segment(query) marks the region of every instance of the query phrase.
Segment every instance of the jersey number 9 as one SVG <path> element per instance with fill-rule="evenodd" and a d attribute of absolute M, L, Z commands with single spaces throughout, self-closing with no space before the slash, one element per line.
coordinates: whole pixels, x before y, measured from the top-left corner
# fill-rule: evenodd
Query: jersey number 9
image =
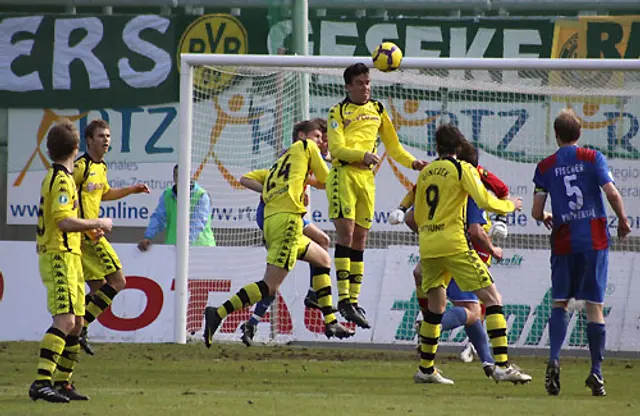
<path fill-rule="evenodd" d="M 439 188 L 435 185 L 429 185 L 426 190 L 426 202 L 429 208 L 428 217 L 429 220 L 432 220 L 435 214 L 436 209 L 439 202 Z"/>

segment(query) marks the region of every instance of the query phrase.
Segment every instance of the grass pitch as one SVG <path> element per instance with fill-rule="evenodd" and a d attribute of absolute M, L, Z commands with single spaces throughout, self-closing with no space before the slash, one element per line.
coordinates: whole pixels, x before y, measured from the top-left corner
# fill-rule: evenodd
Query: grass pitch
<path fill-rule="evenodd" d="M 485 378 L 479 363 L 464 364 L 453 357 L 440 356 L 437 365 L 446 376 L 455 380 L 455 386 L 417 385 L 411 379 L 418 363 L 415 352 L 291 347 L 245 347 L 241 345 L 215 345 L 209 351 L 201 344 L 180 345 L 162 344 L 95 344 L 97 355 L 93 357 L 82 354 L 74 379 L 78 390 L 91 396 L 91 401 L 66 404 L 33 403 L 26 393 L 34 376 L 38 349 L 38 343 L 0 343 L 0 415 L 189 415 L 322 415 L 461 415 L 467 413 L 475 415 L 567 415 L 598 415 L 619 416 L 640 414 L 640 362 L 632 360 L 606 360 L 603 368 L 608 396 L 603 398 L 592 397 L 583 384 L 589 369 L 588 360 L 567 358 L 562 361 L 561 396 L 549 398 L 544 389 L 544 359 L 516 357 L 514 361 L 535 378 L 530 385 L 497 384 Z"/>

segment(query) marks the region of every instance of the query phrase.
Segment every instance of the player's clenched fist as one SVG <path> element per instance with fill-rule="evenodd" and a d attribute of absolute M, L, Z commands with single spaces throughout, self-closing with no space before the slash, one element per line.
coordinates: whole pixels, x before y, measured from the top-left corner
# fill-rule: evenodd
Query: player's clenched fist
<path fill-rule="evenodd" d="M 429 164 L 428 163 L 428 162 L 424 160 L 414 160 L 412 163 L 412 169 L 416 171 L 420 171 Z"/>
<path fill-rule="evenodd" d="M 376 154 L 368 152 L 364 154 L 363 162 L 367 165 L 375 165 L 379 163 L 379 158 Z"/>

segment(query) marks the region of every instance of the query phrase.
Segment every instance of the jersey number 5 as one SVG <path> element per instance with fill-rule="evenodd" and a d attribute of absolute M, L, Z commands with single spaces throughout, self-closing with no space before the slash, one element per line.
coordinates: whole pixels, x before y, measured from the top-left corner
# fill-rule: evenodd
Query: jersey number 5
<path fill-rule="evenodd" d="M 277 178 L 283 178 L 284 182 L 288 181 L 290 172 L 291 165 L 292 164 L 288 162 L 290 155 L 287 155 L 281 162 L 278 167 L 278 163 L 274 164 L 270 169 L 270 173 L 267 180 L 267 190 L 273 190 L 277 185 Z M 273 177 L 277 170 L 277 175 L 275 178 Z"/>
<path fill-rule="evenodd" d="M 570 209 L 574 211 L 580 210 L 583 206 L 584 203 L 583 194 L 580 188 L 572 183 L 572 182 L 577 180 L 577 176 L 574 174 L 570 175 L 564 176 L 564 183 L 567 197 L 569 198 L 575 195 L 576 199 L 575 202 L 570 200 L 568 203 Z"/>
<path fill-rule="evenodd" d="M 429 208 L 428 216 L 428 220 L 432 220 L 435 214 L 436 209 L 439 202 L 439 188 L 435 185 L 429 185 L 426 190 L 426 202 Z"/>

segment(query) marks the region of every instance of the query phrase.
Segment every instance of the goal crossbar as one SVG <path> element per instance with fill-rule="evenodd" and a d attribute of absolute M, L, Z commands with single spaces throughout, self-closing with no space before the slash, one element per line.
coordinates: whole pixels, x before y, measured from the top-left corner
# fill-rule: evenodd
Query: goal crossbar
<path fill-rule="evenodd" d="M 405 57 L 402 62 L 402 69 L 422 69 L 477 70 L 548 70 L 569 71 L 574 70 L 603 71 L 640 71 L 640 60 L 628 59 L 560 59 L 540 58 L 536 59 L 524 58 L 419 58 Z M 355 63 L 361 62 L 373 68 L 372 59 L 368 56 L 309 56 L 287 55 L 261 55 L 249 54 L 245 55 L 229 54 L 189 54 L 180 54 L 182 67 L 211 65 L 228 66 L 285 67 L 290 68 L 297 67 L 342 68 Z"/>

